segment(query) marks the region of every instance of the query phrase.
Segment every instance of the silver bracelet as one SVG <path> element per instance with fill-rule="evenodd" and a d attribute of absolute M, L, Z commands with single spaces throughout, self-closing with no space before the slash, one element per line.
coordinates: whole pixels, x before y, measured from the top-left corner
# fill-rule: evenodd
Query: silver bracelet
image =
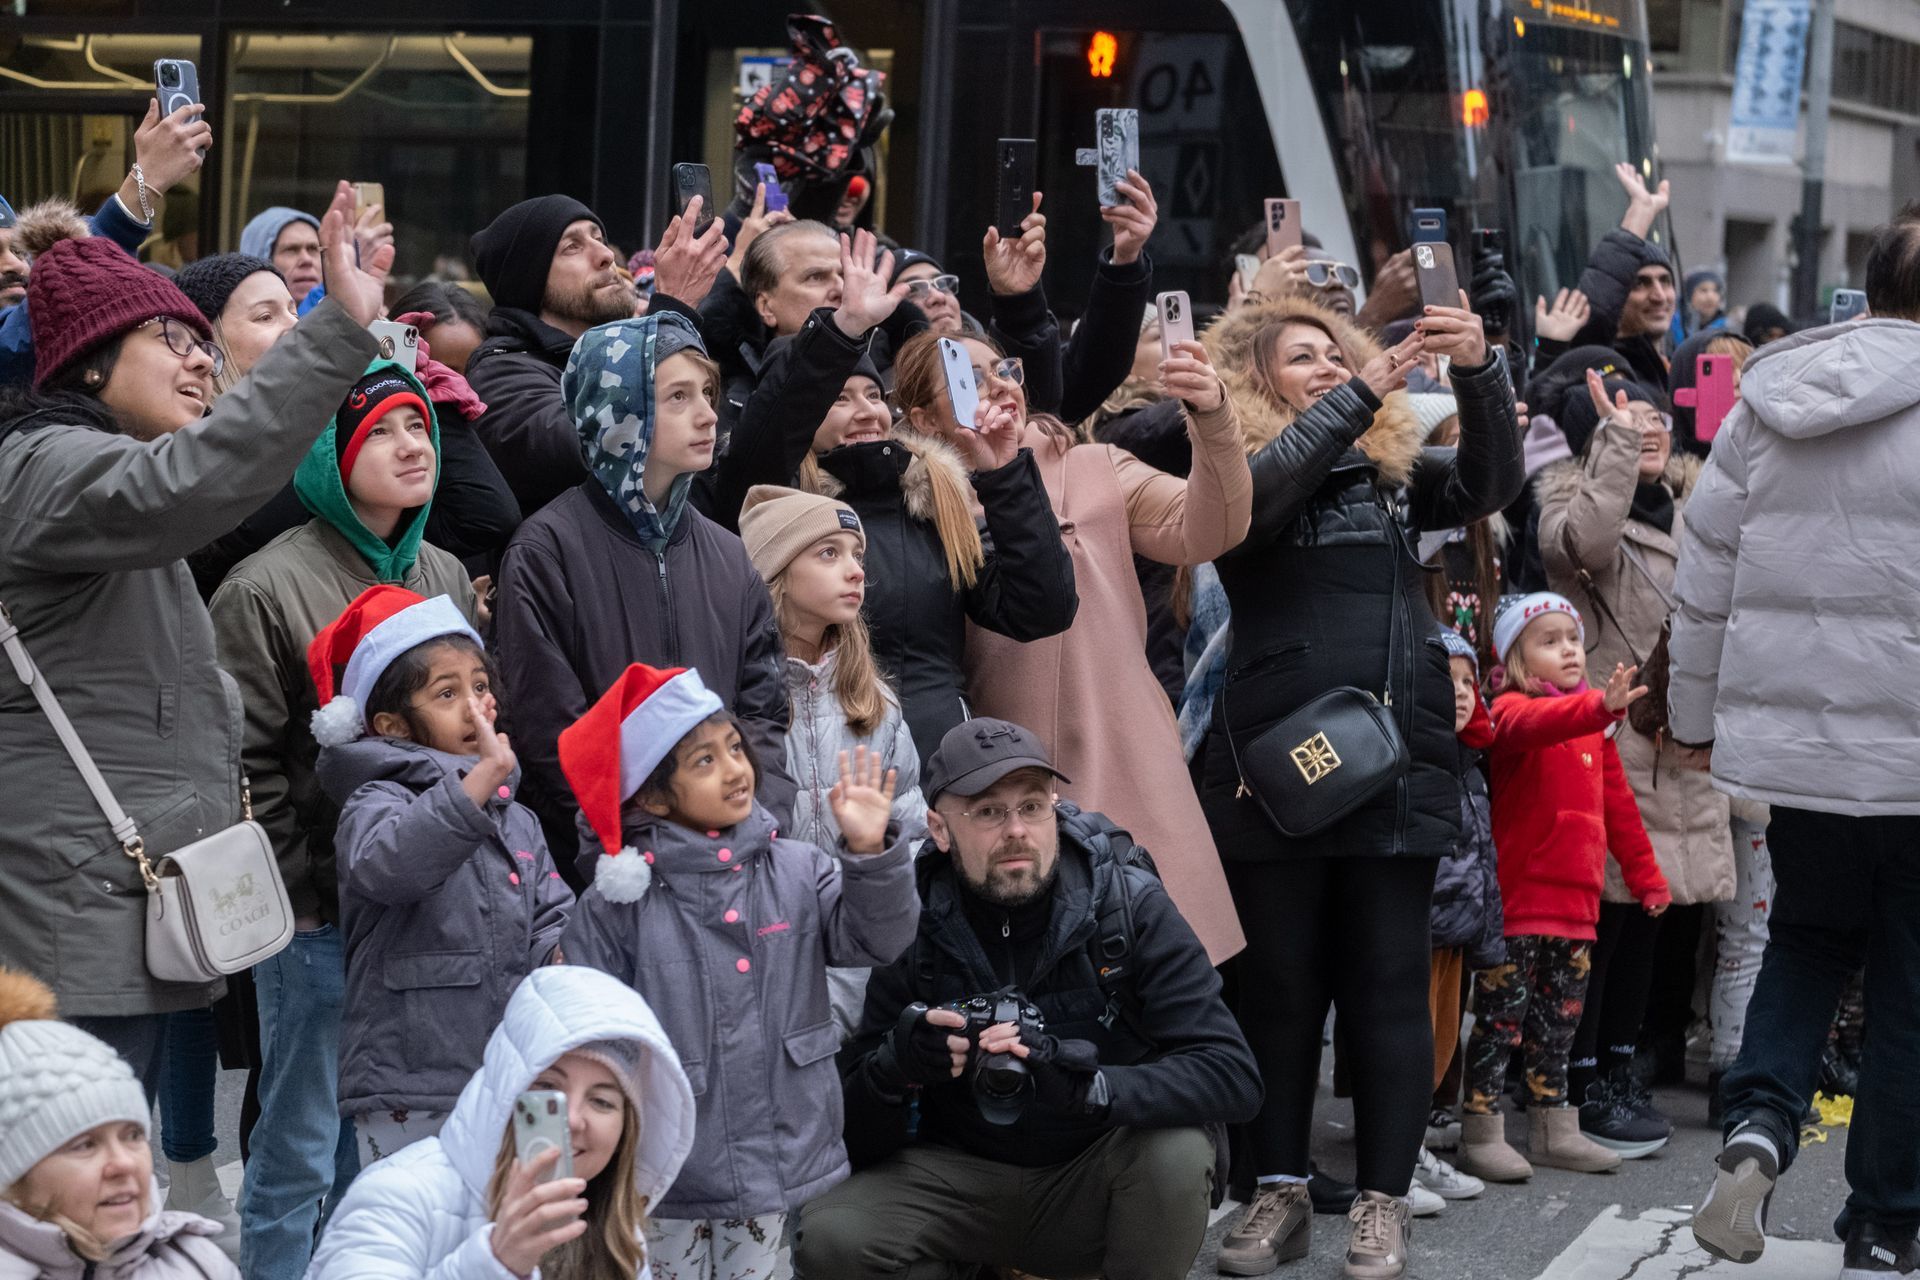
<path fill-rule="evenodd" d="M 148 190 L 141 165 L 136 161 L 132 166 L 131 173 L 136 182 L 138 200 L 144 222 L 149 226 L 153 225 L 155 213 L 148 195 Z"/>

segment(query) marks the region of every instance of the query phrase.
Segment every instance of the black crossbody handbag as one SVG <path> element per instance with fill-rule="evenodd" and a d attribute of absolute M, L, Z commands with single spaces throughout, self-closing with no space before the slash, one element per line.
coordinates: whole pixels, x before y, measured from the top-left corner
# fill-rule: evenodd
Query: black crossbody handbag
<path fill-rule="evenodd" d="M 1393 592 L 1383 697 L 1353 686 L 1339 686 L 1309 701 L 1240 747 L 1225 714 L 1226 688 L 1222 690 L 1222 721 L 1240 783 L 1239 794 L 1250 795 L 1284 837 L 1307 838 L 1327 829 L 1399 780 L 1410 766 L 1410 753 L 1393 716 L 1392 673 L 1400 607 L 1402 539 L 1396 519 L 1392 519 Z"/>

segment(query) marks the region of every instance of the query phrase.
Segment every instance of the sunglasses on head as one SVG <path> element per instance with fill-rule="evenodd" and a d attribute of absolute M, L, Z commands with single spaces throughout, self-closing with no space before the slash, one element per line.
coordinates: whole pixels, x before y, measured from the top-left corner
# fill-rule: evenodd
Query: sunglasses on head
<path fill-rule="evenodd" d="M 1305 263 L 1307 280 L 1313 286 L 1323 288 L 1336 284 L 1350 288 L 1358 287 L 1361 275 L 1356 268 L 1348 264 L 1332 261 L 1316 260 Z"/>

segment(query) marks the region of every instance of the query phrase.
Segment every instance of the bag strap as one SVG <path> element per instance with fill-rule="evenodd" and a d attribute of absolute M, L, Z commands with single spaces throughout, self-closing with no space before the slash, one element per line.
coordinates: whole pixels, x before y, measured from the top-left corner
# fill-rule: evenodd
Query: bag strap
<path fill-rule="evenodd" d="M 133 821 L 120 806 L 65 713 L 19 638 L 19 631 L 4 603 L 0 601 L 0 645 L 11 660 L 16 675 L 29 689 L 52 726 L 127 856 L 139 864 L 143 880 L 150 892 L 158 889 L 158 882 L 145 853 L 144 844 Z"/>
<path fill-rule="evenodd" d="M 1672 613 L 1677 607 L 1677 602 L 1667 589 L 1661 586 L 1652 574 L 1650 568 L 1633 544 L 1623 537 L 1620 545 L 1622 553 L 1660 597 L 1668 612 Z"/>

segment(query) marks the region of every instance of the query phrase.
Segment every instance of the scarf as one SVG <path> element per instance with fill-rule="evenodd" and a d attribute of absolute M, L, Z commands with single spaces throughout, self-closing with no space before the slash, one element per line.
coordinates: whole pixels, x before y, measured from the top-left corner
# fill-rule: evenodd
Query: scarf
<path fill-rule="evenodd" d="M 1672 492 L 1662 481 L 1642 481 L 1637 484 L 1630 509 L 1631 518 L 1656 528 L 1666 534 L 1671 534 L 1675 512 L 1675 500 Z"/>

